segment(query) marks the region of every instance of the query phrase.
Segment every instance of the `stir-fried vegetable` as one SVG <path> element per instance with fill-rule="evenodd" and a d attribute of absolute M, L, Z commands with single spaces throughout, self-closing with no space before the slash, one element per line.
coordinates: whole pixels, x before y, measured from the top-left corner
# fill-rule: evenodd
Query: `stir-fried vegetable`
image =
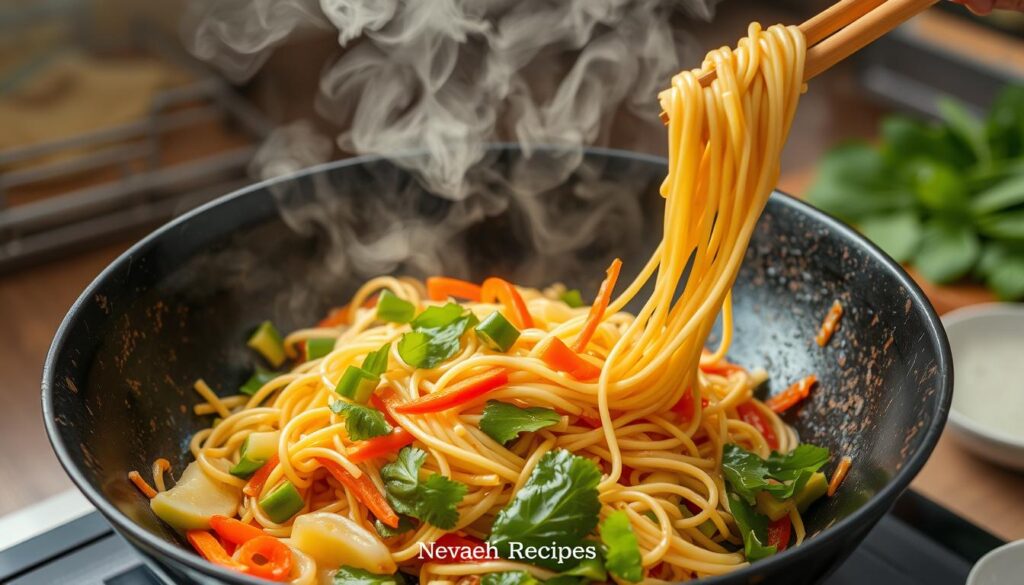
<path fill-rule="evenodd" d="M 240 546 L 235 555 L 238 561 L 246 568 L 246 572 L 254 576 L 272 581 L 280 582 L 288 579 L 292 569 L 292 553 L 288 546 L 272 536 L 262 535 L 247 541 Z"/>
<path fill-rule="evenodd" d="M 345 416 L 346 430 L 351 441 L 360 441 L 388 435 L 392 430 L 383 413 L 375 408 L 368 406 L 347 402 L 343 400 L 336 400 L 330 403 L 330 410 L 336 414 Z"/>
<path fill-rule="evenodd" d="M 265 358 L 270 365 L 276 368 L 281 366 L 287 360 L 283 342 L 280 334 L 276 327 L 270 321 L 266 321 L 261 324 L 249 338 L 246 344 Z"/>
<path fill-rule="evenodd" d="M 475 302 L 479 302 L 481 298 L 481 287 L 475 284 L 466 281 L 453 278 L 443 277 L 430 277 L 426 279 L 426 286 L 429 299 L 437 301 L 443 301 L 453 297 Z"/>
<path fill-rule="evenodd" d="M 375 535 L 347 517 L 327 512 L 312 512 L 298 517 L 293 524 L 291 538 L 294 546 L 314 559 L 321 568 L 345 566 L 381 574 L 394 574 L 397 568 L 389 550 Z"/>
<path fill-rule="evenodd" d="M 503 305 L 508 314 L 508 318 L 515 327 L 522 329 L 533 327 L 533 320 L 525 303 L 515 286 L 503 279 L 496 277 L 490 277 L 484 281 L 481 290 L 481 301 L 487 303 L 498 301 Z"/>
<path fill-rule="evenodd" d="M 607 270 L 606 278 L 601 285 L 583 328 L 572 348 L 576 352 L 583 353 L 604 317 L 605 312 L 610 302 L 611 296 L 622 266 L 621 259 L 615 258 Z"/>
<path fill-rule="evenodd" d="M 817 380 L 816 375 L 812 374 L 791 385 L 784 391 L 767 399 L 765 403 L 770 409 L 778 413 L 784 412 L 793 406 L 801 402 L 808 397 L 812 388 L 816 384 Z"/>
<path fill-rule="evenodd" d="M 488 346 L 500 352 L 506 352 L 513 346 L 520 336 L 520 331 L 513 326 L 507 319 L 498 312 L 494 312 L 483 320 L 480 324 L 475 327 L 475 331 L 478 337 Z"/>
<path fill-rule="evenodd" d="M 305 502 L 294 484 L 287 480 L 271 491 L 259 501 L 260 507 L 273 522 L 281 524 L 287 521 L 305 507 Z"/>
<path fill-rule="evenodd" d="M 401 427 L 394 427 L 392 431 L 388 434 L 355 443 L 349 449 L 347 458 L 354 463 L 358 463 L 379 457 L 396 453 L 403 447 L 411 444 L 415 439 L 413 435 Z"/>
<path fill-rule="evenodd" d="M 629 519 L 625 512 L 619 510 L 608 515 L 599 527 L 600 538 L 605 547 L 605 566 L 612 575 L 626 581 L 638 582 L 643 579 L 642 559 L 637 539 L 630 524 Z"/>
<path fill-rule="evenodd" d="M 495 368 L 452 384 L 441 391 L 423 396 L 416 400 L 395 406 L 396 412 L 407 414 L 421 414 L 442 411 L 462 405 L 505 385 L 508 383 L 508 372 L 503 368 Z"/>
<path fill-rule="evenodd" d="M 397 345 L 398 352 L 404 362 L 412 367 L 428 369 L 433 368 L 457 354 L 462 349 L 461 338 L 468 328 L 474 326 L 478 321 L 473 313 L 454 303 L 449 303 L 443 306 L 427 308 L 411 322 L 412 331 L 405 333 Z"/>
<path fill-rule="evenodd" d="M 554 370 L 566 373 L 579 381 L 590 381 L 599 377 L 601 372 L 600 368 L 584 359 L 570 348 L 559 338 L 553 337 L 540 355 L 541 359 Z"/>
<path fill-rule="evenodd" d="M 317 462 L 321 465 L 340 483 L 345 487 L 380 521 L 392 528 L 397 528 L 399 521 L 398 516 L 370 478 L 365 474 L 357 478 L 352 475 L 343 467 L 337 463 L 327 458 L 316 458 Z"/>
<path fill-rule="evenodd" d="M 450 529 L 454 527 L 459 517 L 457 506 L 468 491 L 467 486 L 436 473 L 430 475 L 426 481 L 420 482 L 419 472 L 426 458 L 426 454 L 423 450 L 413 447 L 406 447 L 400 451 L 397 460 L 382 467 L 381 474 L 387 493 L 387 500 L 395 511 L 421 520 L 439 528 Z"/>
<path fill-rule="evenodd" d="M 377 318 L 385 321 L 402 324 L 411 321 L 415 314 L 415 306 L 410 302 L 400 298 L 389 290 L 384 290 L 380 295 L 377 306 Z"/>
<path fill-rule="evenodd" d="M 547 408 L 537 407 L 521 408 L 513 404 L 492 400 L 488 400 L 478 427 L 498 443 L 504 444 L 518 437 L 520 433 L 535 431 L 558 424 L 561 420 L 561 416 L 553 410 Z"/>
<path fill-rule="evenodd" d="M 187 466 L 175 486 L 168 490 L 160 493 L 150 500 L 150 505 L 154 513 L 165 522 L 179 530 L 207 530 L 210 526 L 210 518 L 214 515 L 232 515 L 237 510 L 241 499 L 238 489 L 210 478 L 205 474 L 197 461 Z"/>

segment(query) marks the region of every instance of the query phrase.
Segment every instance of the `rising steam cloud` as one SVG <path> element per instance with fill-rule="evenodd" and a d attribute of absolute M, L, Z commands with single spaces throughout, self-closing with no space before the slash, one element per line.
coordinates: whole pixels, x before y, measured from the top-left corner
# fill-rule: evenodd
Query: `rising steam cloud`
<path fill-rule="evenodd" d="M 683 31 L 673 31 L 671 21 L 676 11 L 708 19 L 717 0 L 319 0 L 198 0 L 191 4 L 184 23 L 185 41 L 190 50 L 238 82 L 254 75 L 276 47 L 305 30 L 335 28 L 342 53 L 333 63 L 324 64 L 317 105 L 318 113 L 345 129 L 335 138 L 342 151 L 363 154 L 388 154 L 425 149 L 431 156 L 415 159 L 415 170 L 431 191 L 460 199 L 468 194 L 467 171 L 483 157 L 485 144 L 497 141 L 519 142 L 527 151 L 539 144 L 608 145 L 613 123 L 619 123 L 627 137 L 657 125 L 655 94 L 679 67 L 681 56 L 694 63 L 697 55 Z"/>
<path fill-rule="evenodd" d="M 333 140 L 344 152 L 387 155 L 395 166 L 373 166 L 355 178 L 337 173 L 271 185 L 284 221 L 296 232 L 324 242 L 321 286 L 389 273 L 471 275 L 481 270 L 478 251 L 465 246 L 466 235 L 484 222 L 499 222 L 496 247 L 517 250 L 515 266 L 486 266 L 528 284 L 543 285 L 559 279 L 587 288 L 613 254 L 639 258 L 627 270 L 639 269 L 654 232 L 652 210 L 642 210 L 644 196 L 656 192 L 650 176 L 632 176 L 629 170 L 607 173 L 602 160 L 583 157 L 583 145 L 611 145 L 635 149 L 638 138 L 661 132 L 655 95 L 682 63 L 697 63 L 699 52 L 685 32 L 671 28 L 674 15 L 710 19 L 714 0 L 208 0 L 194 0 L 184 22 L 185 43 L 192 52 L 239 82 L 255 74 L 276 48 L 295 35 L 334 29 L 340 56 L 321 66 L 317 113 L 344 130 L 330 138 L 307 120 L 276 129 L 253 160 L 252 171 L 259 179 L 280 176 L 329 159 Z M 278 299 L 293 309 L 316 302 L 306 280 Z M 257 257 L 246 263 L 234 258 L 224 262 L 251 281 L 257 269 L 277 278 Z M 526 155 L 505 156 L 485 146 L 494 142 L 518 142 Z M 424 205 L 423 188 L 448 202 Z M 418 181 L 410 182 L 395 167 L 411 172 Z"/>

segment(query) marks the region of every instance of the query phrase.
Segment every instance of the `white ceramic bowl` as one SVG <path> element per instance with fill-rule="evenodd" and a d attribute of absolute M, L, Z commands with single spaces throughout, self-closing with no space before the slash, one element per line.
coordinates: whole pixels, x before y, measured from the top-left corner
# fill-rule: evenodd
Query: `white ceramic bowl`
<path fill-rule="evenodd" d="M 942 319 L 951 346 L 954 366 L 954 391 L 948 428 L 963 446 L 980 456 L 1000 465 L 1024 471 L 1024 434 L 1011 433 L 1007 425 L 1024 430 L 1024 305 L 1016 304 L 992 303 L 965 307 L 946 314 Z M 1007 380 L 1002 383 L 992 383 L 992 369 L 999 369 L 999 377 Z"/>
<path fill-rule="evenodd" d="M 968 576 L 966 585 L 1004 585 L 1021 582 L 1021 577 L 1024 573 L 1024 540 L 1019 540 L 1004 545 L 991 551 L 981 558 L 974 566 Z"/>

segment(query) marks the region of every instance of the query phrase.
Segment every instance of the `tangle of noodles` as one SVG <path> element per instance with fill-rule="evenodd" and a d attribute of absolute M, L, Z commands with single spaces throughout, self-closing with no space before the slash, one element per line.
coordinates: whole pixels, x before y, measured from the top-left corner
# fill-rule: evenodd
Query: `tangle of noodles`
<path fill-rule="evenodd" d="M 533 322 L 506 353 L 486 348 L 470 331 L 461 338 L 461 352 L 432 369 L 415 369 L 404 362 L 395 345 L 410 325 L 381 322 L 366 301 L 385 289 L 414 305 L 418 313 L 431 304 L 423 284 L 410 278 L 378 277 L 364 284 L 352 298 L 345 325 L 297 330 L 283 340 L 293 358 L 309 338 L 337 337 L 334 350 L 322 358 L 302 363 L 267 383 L 251 397 L 211 398 L 196 411 L 224 416 L 215 426 L 195 434 L 190 452 L 209 478 L 240 489 L 247 481 L 227 473 L 248 434 L 279 429 L 278 462 L 256 496 L 243 497 L 236 517 L 282 539 L 289 539 L 294 519 L 281 524 L 271 521 L 257 502 L 285 479 L 306 496 L 298 517 L 316 510 L 344 515 L 376 536 L 368 509 L 318 462 L 328 458 L 355 477 L 367 476 L 383 492 L 380 470 L 394 455 L 353 464 L 344 418 L 328 408 L 338 397 L 334 390 L 344 371 L 387 343 L 393 344 L 377 393 L 389 389 L 400 403 L 437 393 L 474 374 L 500 367 L 508 372 L 508 384 L 448 410 L 423 414 L 391 414 L 427 454 L 424 471 L 441 474 L 468 486 L 454 527 L 446 531 L 423 522 L 416 529 L 383 541 L 396 564 L 426 582 L 450 582 L 495 571 L 523 570 L 544 579 L 554 572 L 521 562 L 494 560 L 445 564 L 419 560 L 420 543 L 434 542 L 448 531 L 486 540 L 496 515 L 522 487 L 544 453 L 560 448 L 598 463 L 603 472 L 599 487 L 602 519 L 617 509 L 625 512 L 639 545 L 646 582 L 670 582 L 726 573 L 746 564 L 743 543 L 729 506 L 721 464 L 724 444 L 735 444 L 764 458 L 774 449 L 785 454 L 798 445 L 794 431 L 752 394 L 767 374 L 744 369 L 723 360 L 731 339 L 731 290 L 751 234 L 777 179 L 781 153 L 803 86 L 805 40 L 797 27 L 776 25 L 766 30 L 754 23 L 737 47 L 710 51 L 700 69 L 678 73 L 660 99 L 668 121 L 669 172 L 660 190 L 665 200 L 663 241 L 634 281 L 619 287 L 582 354 L 601 369 L 598 378 L 584 382 L 553 368 L 541 356 L 555 336 L 571 346 L 587 322 L 588 307 L 572 308 L 559 299 L 560 284 L 545 290 L 518 288 Z M 479 430 L 480 415 L 487 399 L 556 410 L 561 422 L 521 437 L 504 447 Z M 722 344 L 712 352 L 703 347 L 719 312 L 725 314 Z M 635 316 L 622 310 L 652 278 L 654 290 Z M 508 308 L 498 303 L 460 302 L 480 319 Z M 293 570 L 295 582 L 312 582 L 310 558 L 303 555 Z M 804 535 L 799 512 L 789 509 L 797 545 Z M 697 76 L 714 68 L 718 79 L 702 89 Z M 682 292 L 677 292 L 688 262 L 693 264 Z M 711 537 L 698 528 L 711 522 Z M 209 390 L 203 382 L 196 389 L 206 397 Z M 681 502 L 695 513 L 681 513 Z"/>

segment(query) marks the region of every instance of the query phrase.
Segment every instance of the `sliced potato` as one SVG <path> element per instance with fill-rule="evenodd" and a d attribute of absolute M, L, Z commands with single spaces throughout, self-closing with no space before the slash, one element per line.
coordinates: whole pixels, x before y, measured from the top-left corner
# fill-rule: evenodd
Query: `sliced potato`
<path fill-rule="evenodd" d="M 241 501 L 241 493 L 239 489 L 211 479 L 204 473 L 197 461 L 188 465 L 180 478 L 173 488 L 159 494 L 151 500 L 151 508 L 156 515 L 171 526 L 181 531 L 210 528 L 209 521 L 212 515 L 234 516 Z"/>
<path fill-rule="evenodd" d="M 391 574 L 398 570 L 389 550 L 377 537 L 348 518 L 333 513 L 323 512 L 316 512 L 299 516 L 294 520 L 291 536 L 292 545 L 309 555 L 317 562 L 319 569 L 336 569 L 340 566 L 346 565 L 363 569 L 378 574 Z"/>

